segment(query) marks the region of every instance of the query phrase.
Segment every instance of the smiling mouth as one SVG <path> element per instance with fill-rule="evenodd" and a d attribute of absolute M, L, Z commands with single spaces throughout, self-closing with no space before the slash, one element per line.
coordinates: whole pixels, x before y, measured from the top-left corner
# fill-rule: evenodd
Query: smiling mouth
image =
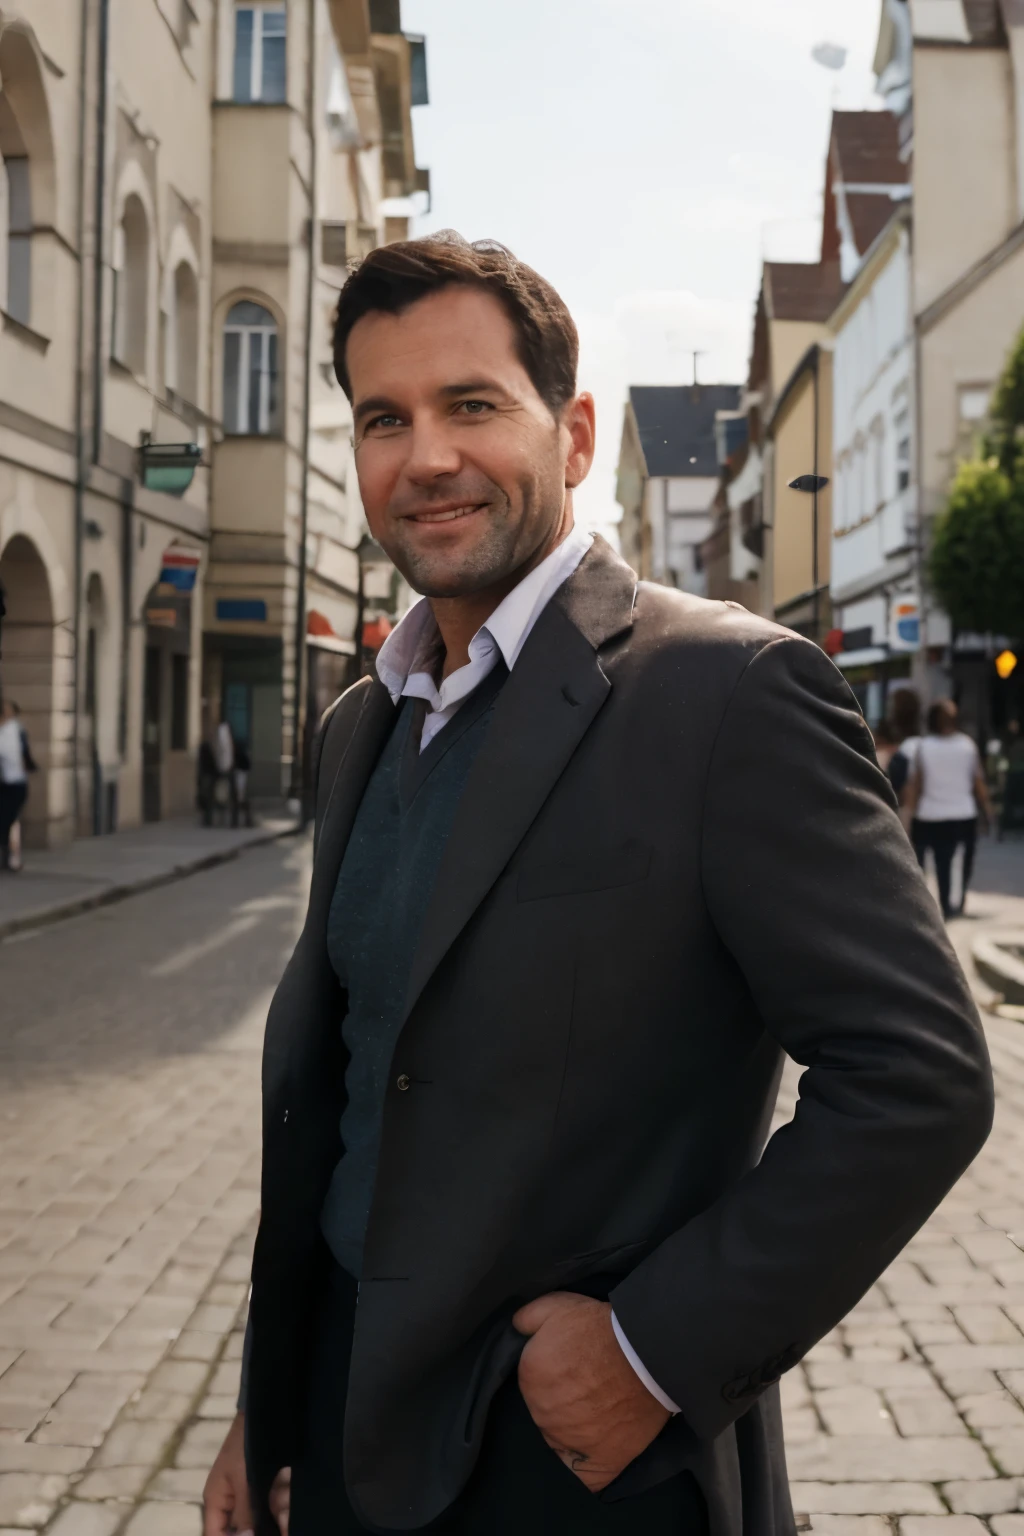
<path fill-rule="evenodd" d="M 418 523 L 433 524 L 450 522 L 461 519 L 481 511 L 486 507 L 487 503 L 462 506 L 455 508 L 432 512 L 424 512 L 412 515 L 410 520 Z"/>

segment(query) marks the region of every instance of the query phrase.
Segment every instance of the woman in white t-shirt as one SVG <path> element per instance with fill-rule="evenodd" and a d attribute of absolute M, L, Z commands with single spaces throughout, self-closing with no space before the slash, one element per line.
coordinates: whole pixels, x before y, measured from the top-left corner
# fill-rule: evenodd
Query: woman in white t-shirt
<path fill-rule="evenodd" d="M 0 708 L 0 867 L 16 872 L 21 869 L 19 821 L 27 795 L 28 786 L 27 779 L 29 769 L 34 766 L 28 753 L 26 737 L 15 705 L 5 700 Z"/>
<path fill-rule="evenodd" d="M 946 918 L 962 913 L 973 866 L 979 811 L 989 825 L 993 816 L 977 747 L 972 739 L 957 727 L 957 707 L 952 701 L 946 700 L 934 704 L 928 712 L 928 734 L 920 739 L 915 752 L 907 804 L 912 813 L 911 838 L 923 869 L 928 848 L 932 848 L 942 910 Z M 950 900 L 951 867 L 956 850 L 962 846 L 964 850 L 961 900 L 954 912 Z"/>

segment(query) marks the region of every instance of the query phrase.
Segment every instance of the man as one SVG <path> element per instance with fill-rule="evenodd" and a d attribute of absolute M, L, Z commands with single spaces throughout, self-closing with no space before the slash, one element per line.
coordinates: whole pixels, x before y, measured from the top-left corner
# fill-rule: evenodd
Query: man
<path fill-rule="evenodd" d="M 357 473 L 370 531 L 424 599 L 393 632 L 376 668 L 337 702 L 321 733 L 315 863 L 306 925 L 270 1011 L 264 1061 L 264 1173 L 242 1408 L 206 1485 L 207 1536 L 251 1524 L 271 1530 L 271 1489 L 291 1467 L 291 1536 L 434 1529 L 464 1536 L 569 1536 L 608 1532 L 783 1536 L 792 1531 L 776 1381 L 847 1312 L 914 1233 L 984 1142 L 992 1109 L 990 1073 L 977 1016 L 874 759 L 869 734 L 843 681 L 817 646 L 741 610 L 642 583 L 608 546 L 573 525 L 573 496 L 594 455 L 594 403 L 576 388 L 577 333 L 558 294 L 502 247 L 449 235 L 377 249 L 350 278 L 338 306 L 334 362 L 353 405 Z M 806 1066 L 797 1118 L 765 1146 L 784 1051 Z"/>

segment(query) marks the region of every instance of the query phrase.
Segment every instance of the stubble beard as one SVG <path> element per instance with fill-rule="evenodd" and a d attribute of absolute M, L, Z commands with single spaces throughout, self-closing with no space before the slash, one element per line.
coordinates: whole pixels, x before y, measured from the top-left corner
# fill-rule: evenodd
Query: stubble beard
<path fill-rule="evenodd" d="M 535 520 L 530 516 L 532 496 L 525 496 L 522 514 L 514 518 L 511 499 L 502 492 L 500 500 L 491 502 L 485 511 L 477 515 L 486 520 L 480 536 L 471 547 L 449 553 L 426 553 L 396 538 L 386 552 L 413 590 L 428 598 L 447 599 L 469 596 L 502 582 L 528 561 L 533 552 L 524 541 L 524 535 Z"/>

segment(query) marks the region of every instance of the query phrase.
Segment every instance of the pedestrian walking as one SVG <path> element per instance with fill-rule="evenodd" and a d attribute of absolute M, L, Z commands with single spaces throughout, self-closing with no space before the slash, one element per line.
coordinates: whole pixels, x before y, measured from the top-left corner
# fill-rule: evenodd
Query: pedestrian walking
<path fill-rule="evenodd" d="M 574 494 L 594 459 L 594 400 L 577 390 L 577 329 L 554 288 L 495 241 L 470 244 L 451 234 L 377 248 L 349 276 L 337 309 L 334 367 L 353 407 L 356 472 L 370 531 L 421 598 L 384 642 L 374 668 L 327 712 L 312 766 L 316 811 L 312 887 L 304 930 L 270 1009 L 265 1046 L 262 1193 L 240 1407 L 205 1486 L 205 1536 L 271 1525 L 290 1468 L 290 1536 L 429 1529 L 450 1536 L 793 1536 L 777 1382 L 872 1286 L 975 1155 L 991 1126 L 992 1082 L 979 1018 L 879 772 L 867 726 L 845 681 L 817 645 L 742 610 L 648 582 L 574 520 Z M 796 1119 L 765 1146 L 784 1051 L 806 1065 Z"/>
<path fill-rule="evenodd" d="M 0 708 L 0 858 L 3 868 L 15 874 L 22 869 L 20 821 L 28 793 L 28 775 L 37 768 L 31 752 L 27 734 L 21 722 L 19 709 L 13 701 L 4 700 Z"/>
<path fill-rule="evenodd" d="M 920 742 L 906 800 L 912 818 L 911 837 L 922 869 L 929 849 L 933 856 L 943 917 L 962 915 L 973 869 L 979 813 L 989 827 L 992 823 L 992 808 L 977 746 L 970 736 L 958 728 L 957 706 L 950 699 L 934 703 L 928 711 L 927 734 Z M 963 850 L 961 897 L 955 909 L 951 903 L 952 864 L 958 848 Z"/>
<path fill-rule="evenodd" d="M 230 814 L 232 827 L 237 825 L 237 804 L 235 782 L 236 751 L 233 733 L 229 722 L 225 720 L 219 723 L 215 735 L 213 750 L 217 776 L 213 788 L 213 805 L 223 813 L 225 825 Z"/>
<path fill-rule="evenodd" d="M 232 826 L 237 828 L 240 820 L 246 828 L 251 828 L 253 824 L 252 810 L 249 795 L 249 777 L 251 770 L 251 761 L 247 744 L 243 741 L 239 741 L 234 744 L 234 766 L 232 776 L 233 797 L 232 802 Z"/>
<path fill-rule="evenodd" d="M 214 750 L 209 740 L 204 737 L 200 744 L 197 756 L 197 806 L 200 812 L 203 826 L 208 828 L 213 826 L 213 817 L 216 800 L 216 788 L 218 780 L 218 770 Z"/>
<path fill-rule="evenodd" d="M 904 804 L 921 737 L 921 707 L 919 698 L 915 691 L 909 688 L 902 688 L 895 691 L 890 700 L 887 724 L 895 744 L 895 750 L 890 754 L 885 767 L 898 799 Z"/>

